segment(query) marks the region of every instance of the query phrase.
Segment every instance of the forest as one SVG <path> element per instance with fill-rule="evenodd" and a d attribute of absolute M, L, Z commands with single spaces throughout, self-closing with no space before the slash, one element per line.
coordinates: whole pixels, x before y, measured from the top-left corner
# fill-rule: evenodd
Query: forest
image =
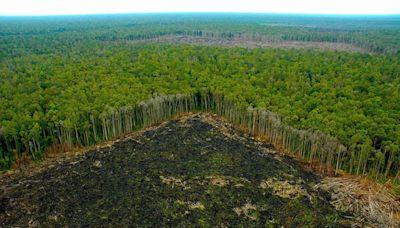
<path fill-rule="evenodd" d="M 247 129 L 253 134 L 262 134 L 286 150 L 300 154 L 307 159 L 316 159 L 336 169 L 341 169 L 354 174 L 364 174 L 383 180 L 399 178 L 400 158 L 400 18 L 393 16 L 360 16 L 356 17 L 246 14 L 173 14 L 159 15 L 146 14 L 140 15 L 52 17 L 0 17 L 0 169 L 8 170 L 19 156 L 28 155 L 34 160 L 43 160 L 47 149 L 91 145 L 104 140 L 110 140 L 134 130 L 168 118 L 178 113 L 193 111 L 212 111 Z M 348 44 L 366 50 L 362 52 L 323 50 L 316 48 L 299 49 L 281 48 L 211 47 L 206 45 L 172 44 L 158 42 L 136 43 L 129 41 L 150 39 L 167 35 L 180 35 L 200 37 L 219 37 L 225 39 L 240 37 L 254 41 L 265 40 L 272 42 L 298 41 Z"/>

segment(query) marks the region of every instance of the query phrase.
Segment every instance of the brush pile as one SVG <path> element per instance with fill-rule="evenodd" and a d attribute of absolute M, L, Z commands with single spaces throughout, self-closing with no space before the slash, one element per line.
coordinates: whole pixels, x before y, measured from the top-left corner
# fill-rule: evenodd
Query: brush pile
<path fill-rule="evenodd" d="M 315 186 L 315 188 L 331 192 L 331 203 L 337 210 L 350 213 L 359 216 L 359 220 L 361 227 L 366 225 L 376 227 L 400 227 L 400 199 L 392 194 L 390 190 L 384 186 L 364 179 L 358 178 L 334 177 L 326 177 L 322 182 Z"/>

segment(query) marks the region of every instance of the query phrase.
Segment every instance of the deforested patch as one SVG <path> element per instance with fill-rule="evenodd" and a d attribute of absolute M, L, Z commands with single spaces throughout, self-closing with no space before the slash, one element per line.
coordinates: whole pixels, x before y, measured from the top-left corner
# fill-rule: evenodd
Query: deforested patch
<path fill-rule="evenodd" d="M 127 41 L 129 43 L 139 44 L 148 43 L 154 43 L 183 44 L 190 44 L 211 46 L 232 47 L 259 48 L 278 48 L 301 49 L 309 49 L 332 50 L 353 52 L 370 53 L 370 51 L 364 48 L 359 47 L 355 45 L 347 43 L 333 42 L 302 41 L 278 40 L 263 39 L 259 40 L 254 40 L 250 38 L 240 37 L 227 38 L 219 37 L 200 37 L 185 35 L 166 35 L 160 37 L 141 40 Z"/>
<path fill-rule="evenodd" d="M 120 140 L 108 147 L 94 149 L 37 173 L 10 180 L 0 187 L 0 227 L 27 227 L 31 226 L 56 227 L 97 226 L 136 227 L 196 227 L 242 227 L 273 226 L 296 227 L 311 226 L 315 227 L 338 226 L 354 222 L 328 202 L 326 192 L 311 189 L 320 179 L 316 174 L 303 169 L 300 164 L 289 157 L 284 157 L 275 151 L 271 145 L 260 143 L 215 116 L 208 114 L 192 114 L 147 129 L 124 140 Z M 306 195 L 308 191 L 313 196 L 311 201 Z"/>

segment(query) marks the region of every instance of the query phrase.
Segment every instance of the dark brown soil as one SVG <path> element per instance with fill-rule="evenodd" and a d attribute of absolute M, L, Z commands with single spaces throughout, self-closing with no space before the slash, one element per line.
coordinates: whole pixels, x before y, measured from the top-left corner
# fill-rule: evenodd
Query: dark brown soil
<path fill-rule="evenodd" d="M 258 143 L 234 131 L 229 125 L 205 115 L 194 115 L 169 122 L 145 131 L 137 136 L 131 137 L 108 148 L 93 150 L 44 171 L 28 177 L 18 177 L 3 183 L 0 198 L 0 226 L 38 226 L 42 227 L 55 226 L 89 226 L 93 227 L 134 225 L 142 227 L 189 226 L 251 226 L 282 225 L 289 227 L 309 226 L 313 227 L 340 226 L 347 224 L 343 216 L 328 203 L 328 194 L 314 190 L 313 186 L 319 182 L 319 177 L 302 169 L 300 164 L 287 157 L 282 157 L 275 153 L 272 146 Z"/>

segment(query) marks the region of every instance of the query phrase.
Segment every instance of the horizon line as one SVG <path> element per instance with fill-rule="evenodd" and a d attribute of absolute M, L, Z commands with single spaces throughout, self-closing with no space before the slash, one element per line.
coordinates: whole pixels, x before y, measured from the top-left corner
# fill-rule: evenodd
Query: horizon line
<path fill-rule="evenodd" d="M 266 14 L 275 15 L 291 15 L 314 16 L 399 16 L 400 18 L 400 13 L 375 14 L 367 14 L 357 13 L 353 14 L 341 13 L 337 13 L 333 14 L 329 13 L 307 13 L 285 12 L 250 12 L 246 11 L 242 12 L 238 11 L 223 11 L 219 12 L 215 11 L 175 11 L 177 12 L 169 11 L 156 11 L 152 12 L 125 12 L 103 13 L 88 13 L 66 14 L 0 14 L 0 17 L 43 17 L 66 16 L 95 16 L 118 15 L 133 15 L 156 14 L 261 14 L 268 15 Z"/>

